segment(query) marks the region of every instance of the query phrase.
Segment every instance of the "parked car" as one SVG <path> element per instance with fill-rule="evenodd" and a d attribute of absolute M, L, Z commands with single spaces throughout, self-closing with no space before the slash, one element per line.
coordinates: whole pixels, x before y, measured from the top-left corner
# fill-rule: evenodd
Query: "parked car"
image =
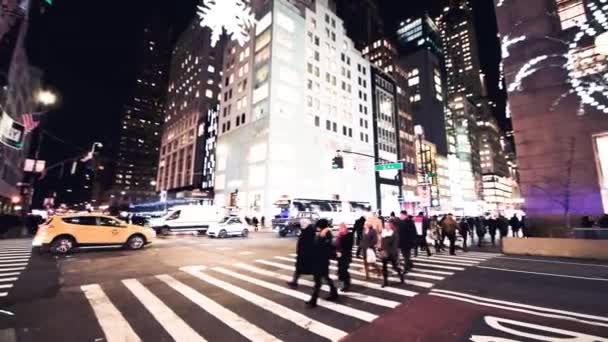
<path fill-rule="evenodd" d="M 315 212 L 299 212 L 295 217 L 289 218 L 276 218 L 272 220 L 272 224 L 273 230 L 277 232 L 280 237 L 286 237 L 289 233 L 299 237 L 301 227 L 300 226 L 300 220 L 305 219 L 310 220 L 313 225 L 321 218 L 319 214 Z M 331 227 L 332 223 L 332 220 L 326 218 L 329 222 Z"/>
<path fill-rule="evenodd" d="M 207 235 L 211 237 L 225 238 L 231 236 L 238 236 L 247 237 L 249 233 L 248 225 L 242 221 L 239 217 L 231 216 L 232 217 L 227 217 L 218 223 L 211 225 L 207 231 Z"/>
<path fill-rule="evenodd" d="M 156 235 L 154 229 L 129 224 L 112 217 L 100 215 L 84 215 L 54 216 L 41 224 L 33 241 L 33 246 L 43 251 L 49 251 L 53 253 L 66 254 L 80 247 L 103 246 L 121 246 L 133 250 L 141 249 L 146 245 L 152 243 Z"/>
<path fill-rule="evenodd" d="M 171 208 L 167 214 L 160 218 L 150 220 L 150 226 L 156 230 L 157 234 L 162 235 L 167 235 L 173 232 L 197 232 L 200 234 L 204 234 L 210 226 L 215 224 L 220 221 L 221 217 L 217 208 L 212 206 L 190 205 L 178 206 Z"/>

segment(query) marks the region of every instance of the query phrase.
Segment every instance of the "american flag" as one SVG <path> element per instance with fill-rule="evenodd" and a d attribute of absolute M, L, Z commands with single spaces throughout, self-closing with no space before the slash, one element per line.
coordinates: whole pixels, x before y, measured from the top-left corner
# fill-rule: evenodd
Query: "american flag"
<path fill-rule="evenodd" d="M 39 124 L 39 117 L 42 113 L 38 112 L 36 113 L 26 113 L 22 115 L 23 124 L 25 129 L 26 134 L 29 133 L 35 129 Z"/>

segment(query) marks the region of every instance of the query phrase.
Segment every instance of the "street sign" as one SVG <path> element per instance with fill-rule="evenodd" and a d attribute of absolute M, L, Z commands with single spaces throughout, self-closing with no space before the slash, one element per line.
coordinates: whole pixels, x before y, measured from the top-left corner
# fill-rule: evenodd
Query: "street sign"
<path fill-rule="evenodd" d="M 375 170 L 378 171 L 397 170 L 403 170 L 403 163 L 390 163 L 386 164 L 379 164 L 375 166 Z"/>

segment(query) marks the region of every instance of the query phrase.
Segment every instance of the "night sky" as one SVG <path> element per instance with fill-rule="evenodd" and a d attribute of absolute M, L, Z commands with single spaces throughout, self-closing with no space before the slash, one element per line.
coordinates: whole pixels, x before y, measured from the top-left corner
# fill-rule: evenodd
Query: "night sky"
<path fill-rule="evenodd" d="M 121 109 L 128 97 L 134 78 L 144 24 L 151 20 L 166 24 L 175 39 L 193 19 L 198 0 L 163 1 L 159 0 L 133 0 L 113 2 L 93 2 L 78 0 L 55 0 L 53 5 L 42 14 L 38 10 L 32 11 L 31 28 L 28 38 L 28 49 L 31 62 L 44 71 L 46 85 L 61 95 L 60 105 L 48 115 L 46 130 L 53 136 L 45 141 L 43 152 L 50 160 L 71 157 L 76 153 L 89 149 L 92 141 L 111 141 L 119 125 Z M 478 21 L 483 30 L 478 30 L 481 42 L 482 68 L 489 74 L 490 95 L 495 98 L 502 98 L 496 88 L 499 53 L 496 37 L 496 29 L 492 1 L 474 0 Z M 437 0 L 415 1 L 393 0 L 380 0 L 388 33 L 402 19 L 418 12 L 428 10 L 434 17 L 444 6 L 444 1 Z"/>

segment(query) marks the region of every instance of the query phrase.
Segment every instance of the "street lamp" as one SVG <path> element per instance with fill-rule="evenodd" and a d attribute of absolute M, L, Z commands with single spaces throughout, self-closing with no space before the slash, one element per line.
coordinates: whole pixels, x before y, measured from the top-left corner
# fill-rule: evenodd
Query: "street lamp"
<path fill-rule="evenodd" d="M 37 93 L 36 98 L 37 102 L 41 104 L 46 106 L 50 106 L 56 104 L 57 100 L 57 95 L 51 91 L 49 90 L 41 90 Z"/>

